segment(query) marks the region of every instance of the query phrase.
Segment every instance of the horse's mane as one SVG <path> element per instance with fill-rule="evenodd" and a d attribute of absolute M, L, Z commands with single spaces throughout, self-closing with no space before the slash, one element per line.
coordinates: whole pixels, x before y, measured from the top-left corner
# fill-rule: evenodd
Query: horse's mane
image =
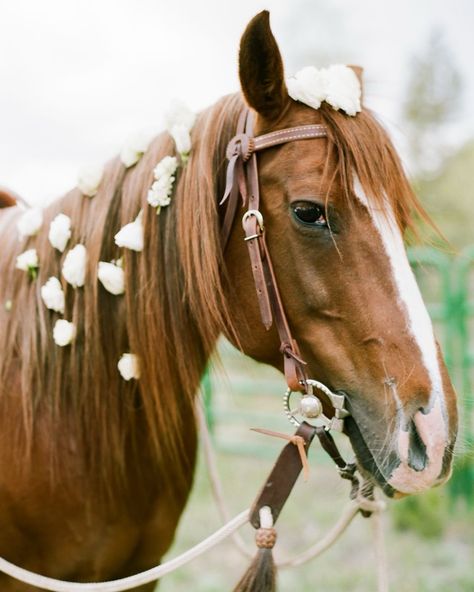
<path fill-rule="evenodd" d="M 225 146 L 235 131 L 237 119 L 243 105 L 240 95 L 231 95 L 199 115 L 192 133 L 193 147 L 189 161 L 178 177 L 172 204 L 159 214 L 146 204 L 146 194 L 153 180 L 153 168 L 163 156 L 173 153 L 174 147 L 168 133 L 159 135 L 136 166 L 127 170 L 117 157 L 108 163 L 97 195 L 90 200 L 75 189 L 44 210 L 44 228 L 37 236 L 19 242 L 11 215 L 2 234 L 0 301 L 0 407 L 7 398 L 22 408 L 22 421 L 12 426 L 11 440 L 27 465 L 38 428 L 37 417 L 46 417 L 51 441 L 51 468 L 57 464 L 65 433 L 85 460 L 85 474 L 111 489 L 119 485 L 125 474 L 126 465 L 147 451 L 155 461 L 145 469 L 172 484 L 189 478 L 191 460 L 184 451 L 184 440 L 195 431 L 193 401 L 206 363 L 226 322 L 218 206 L 225 170 Z M 410 189 L 397 155 L 384 131 L 367 111 L 352 119 L 323 107 L 320 115 L 328 127 L 330 144 L 337 159 L 335 172 L 349 193 L 355 171 L 371 199 L 383 201 L 381 195 L 391 196 L 401 223 L 411 221 L 411 211 L 420 209 Z M 53 345 L 52 331 L 57 315 L 44 307 L 39 290 L 50 276 L 59 276 L 64 256 L 50 246 L 45 229 L 60 211 L 72 218 L 72 235 L 68 247 L 82 242 L 88 250 L 87 278 L 85 288 L 74 289 L 62 280 L 66 296 L 65 318 L 77 324 L 77 338 L 70 347 L 62 348 Z M 124 297 L 107 293 L 96 280 L 98 262 L 116 259 L 123 255 L 127 289 Z M 112 240 L 117 231 L 136 217 L 142 207 L 146 248 L 140 253 L 119 249 Z M 37 281 L 29 281 L 23 272 L 14 271 L 15 257 L 25 249 L 36 247 L 40 263 Z M 117 361 L 124 352 L 133 352 L 140 358 L 141 380 L 125 382 L 117 371 Z M 13 306 L 8 312 L 2 303 L 11 300 Z"/>
<path fill-rule="evenodd" d="M 147 192 L 153 181 L 153 169 L 160 158 L 175 151 L 171 137 L 165 133 L 157 137 L 137 165 L 127 170 L 118 157 L 107 164 L 98 193 L 92 198 L 85 197 L 76 188 L 45 210 L 43 227 L 38 236 L 19 242 L 14 221 L 2 232 L 0 336 L 0 391 L 2 397 L 13 396 L 23 406 L 23 420 L 14 433 L 18 449 L 28 451 L 34 442 L 37 415 L 46 413 L 53 425 L 62 424 L 62 430 L 51 429 L 50 437 L 66 434 L 85 455 L 87 474 L 95 475 L 111 488 L 117 485 L 133 450 L 138 456 L 153 450 L 157 469 L 166 466 L 159 479 L 176 483 L 189 476 L 192 459 L 186 458 L 183 442 L 194 430 L 193 399 L 208 358 L 223 325 L 224 303 L 221 275 L 221 253 L 217 207 L 218 181 L 225 170 L 225 147 L 234 132 L 242 103 L 238 95 L 224 98 L 213 107 L 199 115 L 192 133 L 193 149 L 184 171 L 179 173 L 172 205 L 159 214 L 146 203 Z M 53 344 L 52 329 L 58 315 L 45 308 L 39 290 L 51 275 L 59 277 L 64 256 L 50 246 L 47 238 L 49 223 L 60 212 L 71 217 L 72 233 L 68 248 L 80 242 L 86 246 L 88 254 L 86 286 L 76 289 L 62 281 L 66 296 L 65 317 L 77 326 L 77 337 L 70 347 L 60 348 Z M 96 281 L 98 262 L 116 259 L 123 255 L 127 289 L 124 296 L 113 296 Z M 113 237 L 120 228 L 135 218 L 142 207 L 145 247 L 140 253 L 116 247 Z M 26 248 L 37 248 L 40 265 L 37 281 L 29 281 L 24 272 L 14 271 L 16 256 Z M 141 380 L 124 382 L 117 369 L 117 363 L 123 352 L 133 352 L 140 358 Z M 20 370 L 21 388 L 13 392 L 13 369 Z M 65 446 L 65 441 L 52 442 L 53 453 Z M 12 308 L 8 312 L 2 304 L 11 300 Z"/>

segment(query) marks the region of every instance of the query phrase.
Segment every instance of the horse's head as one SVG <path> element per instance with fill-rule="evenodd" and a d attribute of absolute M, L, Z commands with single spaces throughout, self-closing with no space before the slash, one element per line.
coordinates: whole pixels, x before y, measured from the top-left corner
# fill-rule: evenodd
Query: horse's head
<path fill-rule="evenodd" d="M 264 151 L 258 156 L 260 190 L 267 240 L 284 306 L 295 338 L 308 365 L 308 375 L 347 395 L 351 415 L 345 427 L 363 469 L 374 476 L 387 493 L 411 494 L 443 482 L 448 478 L 457 427 L 455 394 L 433 332 L 432 325 L 408 261 L 402 236 L 414 209 L 418 207 L 390 141 L 372 115 L 364 109 L 353 118 L 324 104 L 317 110 L 290 99 L 285 82 L 281 57 L 265 12 L 254 17 L 243 36 L 240 51 L 240 80 L 245 101 L 256 112 L 255 135 L 293 126 L 324 123 L 329 137 L 291 142 Z M 266 333 L 261 323 L 250 267 L 240 225 L 235 224 L 225 257 L 235 292 L 232 308 L 240 346 L 252 357 L 281 368 L 281 355 L 275 328 Z"/>

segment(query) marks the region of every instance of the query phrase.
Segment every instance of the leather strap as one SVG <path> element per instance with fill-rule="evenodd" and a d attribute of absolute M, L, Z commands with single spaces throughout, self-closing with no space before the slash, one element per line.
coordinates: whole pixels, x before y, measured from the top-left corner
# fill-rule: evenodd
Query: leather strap
<path fill-rule="evenodd" d="M 269 506 L 272 512 L 273 522 L 275 524 L 282 509 L 287 500 L 302 469 L 302 461 L 297 447 L 293 443 L 289 442 L 283 449 L 278 458 L 261 490 L 253 504 L 250 513 L 250 521 L 252 525 L 256 529 L 260 527 L 260 522 L 259 511 L 264 506 Z M 298 428 L 295 435 L 300 436 L 304 439 L 307 453 L 317 429 L 304 422 Z"/>
<path fill-rule="evenodd" d="M 254 151 L 259 151 L 266 148 L 271 147 L 292 141 L 299 140 L 316 138 L 327 137 L 327 128 L 323 125 L 316 124 L 314 125 L 308 125 L 293 127 L 275 131 L 253 138 L 251 145 Z"/>
<path fill-rule="evenodd" d="M 274 322 L 280 338 L 280 350 L 284 357 L 284 371 L 287 383 L 291 390 L 306 390 L 306 364 L 301 357 L 297 343 L 292 336 L 278 287 L 269 251 L 265 239 L 265 229 L 263 217 L 260 211 L 260 200 L 257 158 L 258 151 L 291 141 L 325 137 L 328 133 L 324 125 L 306 125 L 279 130 L 255 137 L 253 135 L 253 115 L 246 109 L 239 118 L 237 133 L 231 140 L 227 148 L 228 165 L 225 191 L 221 204 L 228 202 L 221 230 L 222 246 L 226 247 L 237 211 L 240 194 L 247 209 L 242 220 L 261 317 L 265 327 L 268 331 Z"/>

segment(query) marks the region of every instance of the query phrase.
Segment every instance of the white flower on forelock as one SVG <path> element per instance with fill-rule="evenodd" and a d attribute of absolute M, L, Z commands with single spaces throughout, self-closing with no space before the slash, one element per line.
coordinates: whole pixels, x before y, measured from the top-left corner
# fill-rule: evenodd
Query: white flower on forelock
<path fill-rule="evenodd" d="M 81 168 L 78 174 L 78 186 L 83 195 L 90 197 L 93 197 L 97 192 L 103 175 L 104 169 L 103 165 L 88 165 Z"/>
<path fill-rule="evenodd" d="M 142 220 L 142 212 L 141 210 L 136 219 L 132 222 L 124 226 L 114 237 L 115 244 L 120 247 L 124 247 L 139 252 L 143 250 L 144 242 L 144 234 Z"/>
<path fill-rule="evenodd" d="M 63 319 L 58 319 L 55 324 L 53 330 L 53 338 L 55 343 L 59 346 L 63 347 L 68 345 L 75 339 L 76 335 L 76 328 L 73 323 Z"/>
<path fill-rule="evenodd" d="M 84 286 L 85 281 L 87 258 L 87 252 L 85 246 L 81 244 L 78 244 L 66 254 L 62 267 L 62 274 L 66 281 L 75 288 Z"/>
<path fill-rule="evenodd" d="M 128 381 L 132 379 L 140 379 L 140 370 L 138 357 L 134 354 L 130 353 L 124 353 L 121 357 L 117 365 L 119 371 L 124 380 Z"/>
<path fill-rule="evenodd" d="M 30 236 L 36 235 L 41 227 L 43 222 L 43 213 L 42 209 L 38 208 L 29 208 L 21 215 L 17 222 L 17 226 L 19 233 L 20 239 Z"/>
<path fill-rule="evenodd" d="M 148 148 L 153 138 L 154 134 L 151 130 L 142 130 L 129 135 L 126 139 L 120 153 L 120 158 L 122 162 L 127 168 L 132 166 L 137 163 Z"/>
<path fill-rule="evenodd" d="M 16 268 L 20 270 L 29 272 L 33 277 L 39 266 L 39 261 L 36 249 L 33 248 L 25 251 L 16 257 Z"/>
<path fill-rule="evenodd" d="M 338 64 L 320 69 L 310 66 L 302 69 L 287 80 L 288 93 L 294 100 L 302 102 L 315 109 L 319 109 L 322 101 L 328 102 L 335 110 L 343 110 L 347 115 L 354 116 L 361 111 L 361 86 L 356 74 L 352 69 L 345 65 Z"/>
<path fill-rule="evenodd" d="M 41 288 L 41 296 L 44 303 L 47 308 L 56 312 L 63 314 L 65 307 L 65 296 L 60 281 L 54 276 L 49 278 L 45 284 Z"/>
<path fill-rule="evenodd" d="M 150 205 L 157 208 L 159 213 L 161 207 L 167 206 L 170 204 L 176 172 L 178 164 L 177 158 L 172 156 L 166 156 L 157 164 L 154 170 L 154 175 L 155 181 L 148 192 L 147 200 Z"/>
<path fill-rule="evenodd" d="M 169 132 L 175 125 L 183 125 L 186 129 L 191 130 L 195 122 L 196 115 L 193 111 L 189 109 L 185 103 L 178 99 L 174 99 L 170 104 L 164 115 L 164 120 L 166 128 Z"/>
<path fill-rule="evenodd" d="M 99 261 L 97 274 L 99 280 L 107 291 L 115 295 L 123 294 L 125 290 L 125 280 L 124 271 L 121 266 L 116 263 Z"/>
<path fill-rule="evenodd" d="M 60 212 L 52 221 L 49 229 L 48 238 L 52 246 L 61 252 L 64 252 L 66 246 L 71 236 L 71 219 L 66 215 Z"/>

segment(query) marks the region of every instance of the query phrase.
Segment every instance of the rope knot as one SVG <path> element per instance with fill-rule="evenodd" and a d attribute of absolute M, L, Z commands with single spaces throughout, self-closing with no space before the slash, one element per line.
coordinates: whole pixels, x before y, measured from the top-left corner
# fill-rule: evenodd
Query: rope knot
<path fill-rule="evenodd" d="M 277 534 L 276 529 L 272 527 L 268 528 L 261 527 L 256 530 L 255 537 L 255 541 L 258 548 L 263 549 L 272 549 L 276 542 L 277 538 Z"/>

